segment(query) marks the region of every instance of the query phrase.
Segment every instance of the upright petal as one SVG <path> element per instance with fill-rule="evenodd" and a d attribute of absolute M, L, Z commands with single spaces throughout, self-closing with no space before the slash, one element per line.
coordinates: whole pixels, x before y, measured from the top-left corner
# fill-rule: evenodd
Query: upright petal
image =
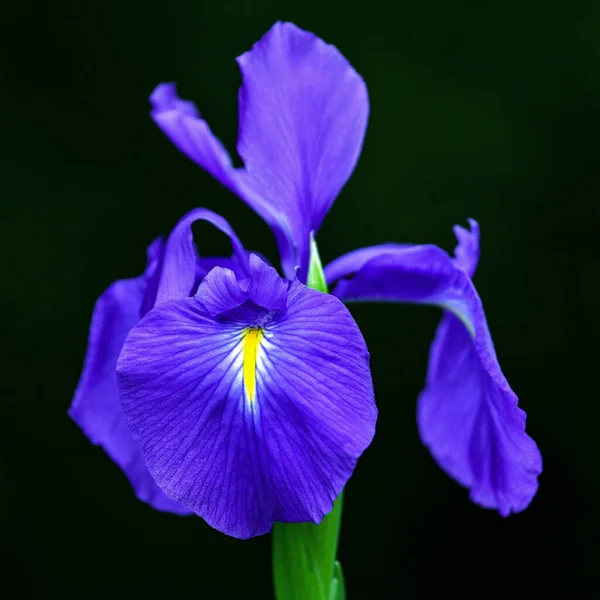
<path fill-rule="evenodd" d="M 362 147 L 369 113 L 368 95 L 364 82 L 338 50 L 292 24 L 278 22 L 251 50 L 238 58 L 243 80 L 239 95 L 239 124 L 238 151 L 245 163 L 245 169 L 235 169 L 227 152 L 192 103 L 179 99 L 173 84 L 160 84 L 151 95 L 152 117 L 173 143 L 185 154 L 239 196 L 269 224 L 276 236 L 284 272 L 289 279 L 294 278 L 296 265 L 300 267 L 299 276 L 304 278 L 308 260 L 310 232 L 317 230 L 335 198 L 353 171 Z"/>
<path fill-rule="evenodd" d="M 157 293 L 154 303 L 157 304 L 172 299 L 190 296 L 194 292 L 193 287 L 196 280 L 198 258 L 192 232 L 192 224 L 199 220 L 209 222 L 229 237 L 232 244 L 235 259 L 242 274 L 247 274 L 249 267 L 247 254 L 239 239 L 229 224 L 224 218 L 210 210 L 201 208 L 188 212 L 175 226 L 165 245 L 158 283 Z"/>
<path fill-rule="evenodd" d="M 72 418 L 94 444 L 101 445 L 107 453 L 124 471 L 139 498 L 157 509 L 182 514 L 189 514 L 189 510 L 167 498 L 156 484 L 146 468 L 141 454 L 128 429 L 120 400 L 116 377 L 116 366 L 118 357 L 126 337 L 130 330 L 139 320 L 146 285 L 145 276 L 138 278 L 116 281 L 99 298 L 93 312 L 85 364 L 69 413 Z"/>
<path fill-rule="evenodd" d="M 310 290 L 296 281 L 289 289 L 285 308 L 271 311 L 248 299 L 245 312 L 234 308 L 232 315 L 255 313 L 255 320 L 240 321 L 224 313 L 213 317 L 196 297 L 157 305 L 131 332 L 123 348 L 117 369 L 122 400 L 129 424 L 153 477 L 168 496 L 202 516 L 210 525 L 230 535 L 244 539 L 268 532 L 274 521 L 321 521 L 351 474 L 357 459 L 373 438 L 376 415 L 366 347 L 356 324 L 338 299 Z M 251 277 L 270 275 L 259 269 Z M 225 274 L 221 271 L 214 277 L 215 283 Z M 241 289 L 254 287 L 239 282 Z"/>
<path fill-rule="evenodd" d="M 325 269 L 329 284 L 339 280 L 332 293 L 346 301 L 396 301 L 435 305 L 447 309 L 431 348 L 426 386 L 420 396 L 418 406 L 418 423 L 421 436 L 440 466 L 463 485 L 471 489 L 471 500 L 483 506 L 496 509 L 504 516 L 527 508 L 538 487 L 537 478 L 542 468 L 541 456 L 535 443 L 525 432 L 525 414 L 518 406 L 518 400 L 500 369 L 481 302 L 468 274 L 474 272 L 478 255 L 478 229 L 474 223 L 472 233 L 459 229 L 459 247 L 454 260 L 436 246 L 391 247 L 371 248 L 341 257 Z"/>
<path fill-rule="evenodd" d="M 291 231 L 285 215 L 261 195 L 257 182 L 243 170 L 234 168 L 230 156 L 219 140 L 214 136 L 205 120 L 201 118 L 197 110 L 192 102 L 181 100 L 178 96 L 173 83 L 163 83 L 156 88 L 150 97 L 152 108 L 151 116 L 157 124 L 177 148 L 241 198 L 269 224 L 275 235 L 281 256 L 283 269 L 287 276 L 293 277 L 296 257 Z"/>
<path fill-rule="evenodd" d="M 178 97 L 175 85 L 171 83 L 163 83 L 158 85 L 151 95 L 150 100 L 152 108 L 151 115 L 154 120 L 175 146 L 192 160 L 200 165 L 223 184 L 238 193 L 238 184 L 229 154 L 218 139 L 214 136 L 205 120 L 201 118 L 200 114 L 192 102 L 183 100 Z"/>
<path fill-rule="evenodd" d="M 212 317 L 240 306 L 248 299 L 248 291 L 241 288 L 236 279 L 235 273 L 231 270 L 220 267 L 214 267 L 207 275 L 201 283 L 195 296 L 202 304 L 207 313 Z"/>
<path fill-rule="evenodd" d="M 250 255 L 250 270 L 252 275 L 248 291 L 248 295 L 250 299 L 260 306 L 270 310 L 285 308 L 287 299 L 288 283 L 281 279 L 274 268 L 264 263 L 256 254 Z"/>
<path fill-rule="evenodd" d="M 313 34 L 302 30 L 291 23 L 277 23 L 251 50 L 237 59 L 244 79 L 239 96 L 239 126 L 238 151 L 248 171 L 258 182 L 264 196 L 273 202 L 291 225 L 294 242 L 299 254 L 299 266 L 307 268 L 310 230 L 317 230 L 336 197 L 350 176 L 360 154 L 368 120 L 369 107 L 367 90 L 363 80 L 335 47 L 327 44 Z"/>

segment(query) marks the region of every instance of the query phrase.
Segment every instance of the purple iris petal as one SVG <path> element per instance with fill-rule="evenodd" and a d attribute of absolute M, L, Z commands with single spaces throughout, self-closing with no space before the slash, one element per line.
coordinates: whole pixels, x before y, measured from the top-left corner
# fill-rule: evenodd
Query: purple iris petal
<path fill-rule="evenodd" d="M 114 462 L 118 464 L 128 477 L 138 497 L 157 509 L 182 514 L 189 514 L 189 510 L 167 498 L 148 473 L 141 454 L 131 435 L 125 420 L 116 381 L 116 366 L 118 357 L 127 334 L 139 321 L 145 293 L 148 288 L 148 273 L 156 268 L 155 261 L 150 261 L 145 275 L 132 279 L 116 281 L 98 299 L 93 312 L 85 364 L 69 413 L 71 417 L 94 444 L 101 445 Z"/>
<path fill-rule="evenodd" d="M 251 275 L 250 284 L 248 288 L 248 298 L 258 305 L 270 310 L 281 309 L 285 308 L 287 301 L 288 283 L 283 281 L 278 275 L 276 270 L 273 267 L 266 265 L 257 255 L 253 254 L 250 257 L 250 269 Z"/>
<path fill-rule="evenodd" d="M 369 113 L 368 95 L 364 82 L 336 48 L 290 23 L 277 23 L 251 50 L 238 58 L 243 80 L 239 96 L 239 135 L 237 149 L 245 164 L 245 170 L 233 169 L 229 156 L 192 105 L 179 99 L 172 84 L 160 84 L 151 97 L 153 118 L 178 148 L 241 197 L 270 224 L 278 240 L 284 272 L 289 279 L 293 278 L 295 265 L 300 265 L 302 278 L 308 263 L 309 233 L 318 229 L 325 215 L 353 170 L 361 150 Z"/>
<path fill-rule="evenodd" d="M 243 273 L 248 273 L 248 259 L 247 254 L 239 239 L 227 221 L 219 215 L 207 209 L 196 209 L 191 211 L 179 221 L 166 242 L 162 266 L 155 303 L 191 295 L 196 278 L 196 268 L 198 257 L 193 240 L 191 225 L 198 220 L 209 222 L 229 237 L 239 269 Z"/>
<path fill-rule="evenodd" d="M 469 277 L 475 271 L 479 253 L 477 224 L 471 221 L 472 231 L 456 228 L 459 243 L 453 259 L 436 246 L 388 246 L 363 249 L 339 258 L 324 270 L 329 284 L 339 280 L 332 293 L 345 301 L 395 301 L 437 305 L 446 309 L 431 349 L 426 385 L 418 402 L 418 423 L 421 436 L 440 466 L 463 485 L 471 489 L 471 500 L 485 507 L 497 509 L 503 516 L 525 509 L 538 489 L 537 477 L 542 469 L 541 455 L 535 443 L 525 432 L 525 414 L 518 406 L 518 400 L 500 370 L 481 301 Z"/>
<path fill-rule="evenodd" d="M 458 242 L 454 252 L 455 254 L 454 263 L 456 267 L 462 270 L 471 278 L 472 278 L 476 270 L 479 258 L 479 226 L 477 222 L 469 218 L 470 231 L 458 225 L 454 227 L 454 232 Z"/>
<path fill-rule="evenodd" d="M 234 168 L 229 155 L 221 143 L 212 133 L 206 122 L 199 115 L 192 103 L 180 100 L 172 83 L 163 83 L 156 88 L 150 97 L 152 108 L 152 118 L 178 149 L 206 170 L 224 185 L 238 195 L 268 223 L 275 235 L 281 256 L 282 266 L 289 277 L 293 276 L 296 262 L 291 233 L 286 217 L 260 195 L 256 188 L 256 181 L 244 170 Z"/>
<path fill-rule="evenodd" d="M 196 282 L 198 285 L 213 268 L 218 266 L 234 270 L 237 268 L 238 261 L 234 258 L 218 257 L 200 257 L 196 262 Z"/>
<path fill-rule="evenodd" d="M 248 298 L 248 293 L 240 288 L 234 272 L 228 269 L 220 267 L 216 267 L 210 271 L 204 279 L 200 287 L 196 296 L 201 300 L 207 312 L 210 316 L 214 316 L 242 305 Z"/>
<path fill-rule="evenodd" d="M 210 525 L 232 536 L 245 538 L 269 532 L 274 521 L 321 521 L 348 480 L 358 458 L 374 436 L 376 415 L 367 349 L 356 323 L 339 299 L 312 290 L 299 283 L 272 279 L 275 271 L 252 256 L 250 281 L 241 279 L 237 292 L 232 291 L 233 273 L 217 268 L 202 282 L 195 297 L 161 304 L 148 313 L 127 337 L 117 368 L 120 391 L 128 423 L 154 478 L 167 495 L 202 516 Z M 242 296 L 246 298 L 238 307 L 231 308 Z"/>
<path fill-rule="evenodd" d="M 368 95 L 365 83 L 339 51 L 313 34 L 302 30 L 290 23 L 277 23 L 251 50 L 238 58 L 243 80 L 239 95 L 239 137 L 237 147 L 249 173 L 259 182 L 259 188 L 286 216 L 292 225 L 294 241 L 299 254 L 299 264 L 304 268 L 308 263 L 309 233 L 317 230 L 336 197 L 352 173 L 361 151 L 369 113 Z"/>
<path fill-rule="evenodd" d="M 168 499 L 156 484 L 146 468 L 143 458 L 127 426 L 117 386 L 116 375 L 117 360 L 127 334 L 157 302 L 191 295 L 198 280 L 198 258 L 192 238 L 191 224 L 197 220 L 209 221 L 231 238 L 235 257 L 226 261 L 242 274 L 249 273 L 249 264 L 246 252 L 226 221 L 211 211 L 198 209 L 189 213 L 176 225 L 165 244 L 158 239 L 148 248 L 148 264 L 144 275 L 137 278 L 117 281 L 104 292 L 97 302 L 93 313 L 85 364 L 69 413 L 93 443 L 101 445 L 109 455 L 123 470 L 129 479 L 138 497 L 155 508 L 181 514 L 190 514 L 190 510 Z"/>

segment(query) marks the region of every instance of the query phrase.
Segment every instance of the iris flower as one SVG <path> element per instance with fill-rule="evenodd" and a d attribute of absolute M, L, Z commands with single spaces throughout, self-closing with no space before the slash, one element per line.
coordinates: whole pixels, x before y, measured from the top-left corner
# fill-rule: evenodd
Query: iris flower
<path fill-rule="evenodd" d="M 226 220 L 210 211 L 198 208 L 181 219 L 165 243 L 153 242 L 148 252 L 149 263 L 143 277 L 115 282 L 99 299 L 94 310 L 85 367 L 69 413 L 93 442 L 100 444 L 127 475 L 139 498 L 158 509 L 181 514 L 196 512 L 215 528 L 234 537 L 245 538 L 268 532 L 275 521 L 318 522 L 328 513 L 354 469 L 357 459 L 374 437 L 376 414 L 367 347 L 355 321 L 339 299 L 311 289 L 296 280 L 283 279 L 257 255 L 246 251 Z M 230 259 L 198 257 L 190 228 L 197 219 L 211 222 L 230 237 L 235 254 Z"/>
<path fill-rule="evenodd" d="M 152 118 L 181 151 L 240 197 L 272 227 L 279 248 L 283 278 L 261 258 L 246 251 L 228 224 L 219 216 L 200 208 L 181 219 L 163 247 L 156 241 L 149 250 L 149 265 L 143 277 L 114 283 L 99 300 L 93 315 L 86 365 L 70 413 L 94 443 L 100 443 L 127 474 L 139 497 L 158 509 L 197 513 L 215 528 L 240 538 L 266 533 L 274 521 L 320 521 L 349 478 L 358 458 L 373 438 L 376 415 L 366 347 L 360 331 L 342 302 L 375 301 L 428 304 L 445 311 L 431 348 L 426 384 L 418 400 L 417 420 L 421 437 L 440 467 L 469 490 L 473 501 L 506 515 L 525 509 L 535 494 L 542 461 L 536 445 L 525 431 L 525 415 L 499 367 L 480 298 L 472 283 L 479 256 L 479 227 L 470 220 L 470 229 L 454 228 L 459 242 L 453 257 L 435 246 L 389 244 L 360 249 L 340 257 L 324 269 L 332 296 L 306 288 L 311 240 L 359 160 L 369 112 L 366 84 L 336 48 L 289 23 L 277 23 L 251 50 L 238 58 L 243 80 L 239 96 L 239 133 L 237 149 L 245 168 L 237 168 L 192 103 L 179 99 L 173 84 L 160 84 L 151 96 Z M 189 228 L 198 217 L 210 221 L 230 236 L 234 250 L 232 259 L 199 258 Z"/>

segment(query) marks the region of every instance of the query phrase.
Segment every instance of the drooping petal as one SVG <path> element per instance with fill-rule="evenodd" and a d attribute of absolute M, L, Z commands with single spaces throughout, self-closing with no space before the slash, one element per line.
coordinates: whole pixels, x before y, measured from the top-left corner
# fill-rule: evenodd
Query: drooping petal
<path fill-rule="evenodd" d="M 330 285 L 359 271 L 369 260 L 382 256 L 389 249 L 392 253 L 400 249 L 412 247 L 409 245 L 404 245 L 391 243 L 362 248 L 355 250 L 343 255 L 325 267 L 324 271 L 326 280 Z"/>
<path fill-rule="evenodd" d="M 535 443 L 525 432 L 525 414 L 518 406 L 518 400 L 501 371 L 495 352 L 481 301 L 469 277 L 476 267 L 478 254 L 478 230 L 475 223 L 472 232 L 459 229 L 459 247 L 454 260 L 436 246 L 391 247 L 371 248 L 341 257 L 324 270 L 329 283 L 339 280 L 332 293 L 345 301 L 394 301 L 436 305 L 447 309 L 431 348 L 426 385 L 418 402 L 418 423 L 421 436 L 440 466 L 463 485 L 470 488 L 472 501 L 497 510 L 504 516 L 525 509 L 537 491 L 537 478 L 542 468 L 541 456 Z"/>
<path fill-rule="evenodd" d="M 157 509 L 180 514 L 189 514 L 190 510 L 167 498 L 156 484 L 146 468 L 141 454 L 128 429 L 120 400 L 116 377 L 116 366 L 118 357 L 126 337 L 132 327 L 139 321 L 146 285 L 145 276 L 117 281 L 110 286 L 97 301 L 93 314 L 84 368 L 69 413 L 71 417 L 94 444 L 101 445 L 107 453 L 122 469 L 132 484 L 138 497 Z M 150 259 L 153 253 L 149 251 Z"/>
<path fill-rule="evenodd" d="M 339 51 L 316 36 L 289 23 L 278 22 L 251 50 L 237 59 L 244 79 L 239 95 L 239 135 L 237 149 L 248 171 L 259 183 L 259 189 L 287 217 L 299 255 L 299 265 L 306 269 L 308 262 L 309 238 L 310 230 L 317 230 L 336 197 L 350 176 L 360 154 L 367 124 L 369 109 L 368 95 L 365 83 Z"/>
<path fill-rule="evenodd" d="M 518 400 L 501 373 L 490 343 L 473 343 L 472 337 L 458 317 L 447 312 L 442 319 L 431 347 L 426 387 L 419 398 L 418 409 L 418 423 L 421 436 L 442 468 L 471 490 L 471 500 L 485 507 L 496 509 L 503 516 L 526 509 L 538 489 L 537 477 L 542 469 L 541 455 L 534 441 L 525 433 L 526 415 L 517 405 Z M 480 334 L 480 338 L 490 338 L 487 334 Z"/>
<path fill-rule="evenodd" d="M 175 227 L 164 245 L 161 238 L 154 241 L 148 249 L 148 264 L 143 276 L 115 282 L 99 299 L 94 310 L 85 365 L 69 414 L 94 443 L 102 445 L 111 458 L 123 469 L 133 486 L 138 497 L 156 508 L 181 514 L 190 514 L 189 510 L 168 499 L 158 487 L 147 469 L 143 458 L 127 426 L 120 399 L 116 379 L 117 360 L 127 334 L 156 303 L 172 299 L 190 296 L 201 277 L 198 272 L 201 267 L 193 239 L 191 225 L 198 220 L 210 222 L 230 238 L 234 252 L 233 258 L 224 260 L 240 275 L 249 274 L 248 254 L 226 220 L 209 210 L 196 209 L 184 216 Z"/>
<path fill-rule="evenodd" d="M 257 182 L 244 170 L 234 168 L 230 156 L 219 140 L 214 136 L 205 120 L 201 118 L 193 103 L 179 99 L 174 83 L 163 83 L 156 88 L 150 97 L 152 108 L 151 116 L 175 146 L 243 200 L 269 224 L 275 235 L 281 256 L 283 269 L 288 277 L 293 277 L 296 257 L 291 231 L 285 215 L 278 210 L 276 206 L 265 199 L 257 188 Z"/>
<path fill-rule="evenodd" d="M 169 302 L 155 307 L 131 332 L 122 351 L 117 370 L 121 395 L 129 424 L 153 476 L 167 495 L 193 510 L 214 527 L 230 535 L 245 538 L 268 532 L 274 521 L 321 521 L 354 469 L 356 460 L 373 438 L 376 415 L 366 347 L 356 324 L 340 300 L 311 290 L 297 282 L 290 287 L 285 310 L 271 311 L 252 304 L 261 324 L 211 316 L 197 298 Z"/>

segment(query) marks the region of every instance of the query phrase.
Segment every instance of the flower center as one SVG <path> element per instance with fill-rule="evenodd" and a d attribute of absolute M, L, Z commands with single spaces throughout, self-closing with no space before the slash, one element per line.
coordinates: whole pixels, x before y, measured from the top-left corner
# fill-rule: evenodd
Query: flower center
<path fill-rule="evenodd" d="M 256 367 L 258 350 L 262 339 L 264 330 L 262 328 L 252 327 L 245 330 L 243 334 L 243 343 L 244 347 L 243 354 L 243 373 L 244 385 L 249 402 L 252 404 L 254 400 L 256 385 Z"/>

